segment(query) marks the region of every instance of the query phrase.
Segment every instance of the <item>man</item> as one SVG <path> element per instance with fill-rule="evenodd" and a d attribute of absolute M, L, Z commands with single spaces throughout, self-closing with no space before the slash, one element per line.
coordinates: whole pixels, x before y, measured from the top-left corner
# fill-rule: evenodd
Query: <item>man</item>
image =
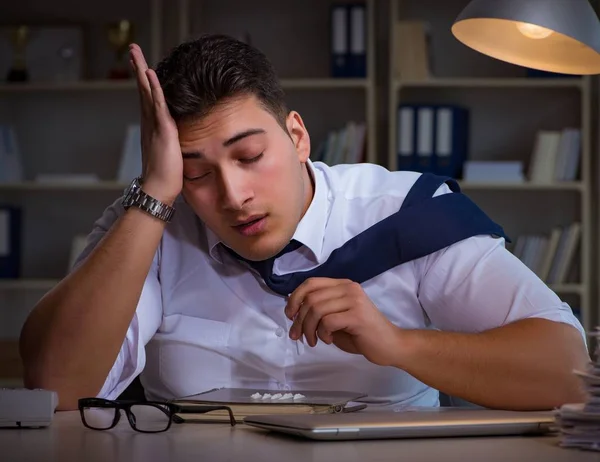
<path fill-rule="evenodd" d="M 339 248 L 375 226 L 402 209 L 416 218 L 400 222 L 392 232 L 401 235 L 420 229 L 422 216 L 432 218 L 430 206 L 446 199 L 465 198 L 444 183 L 421 182 L 429 177 L 410 172 L 390 172 L 374 164 L 330 167 L 309 161 L 310 138 L 299 113 L 286 109 L 283 92 L 266 57 L 250 46 L 223 36 L 206 36 L 179 46 L 153 70 L 148 68 L 140 47 L 131 45 L 131 63 L 137 77 L 142 111 L 143 179 L 107 210 L 89 235 L 89 244 L 71 274 L 40 300 L 22 330 L 21 347 L 27 385 L 58 390 L 61 409 L 73 409 L 83 396 L 118 397 L 139 373 L 148 398 L 163 399 L 193 394 L 217 387 L 354 390 L 365 393 L 372 404 L 438 406 L 438 390 L 484 406 L 511 409 L 546 409 L 583 398 L 572 369 L 584 366 L 588 358 L 583 330 L 571 311 L 545 284 L 504 248 L 504 239 L 493 232 L 478 233 L 359 281 L 334 276 L 359 273 L 381 260 L 368 257 L 373 252 L 392 257 L 427 243 L 427 235 L 392 247 L 393 237 L 381 236 L 372 247 L 323 274 L 308 278 L 288 291 L 282 276 L 327 268 Z M 426 234 L 444 237 L 451 226 L 467 226 L 442 209 Z M 270 283 L 270 257 L 275 283 Z"/>

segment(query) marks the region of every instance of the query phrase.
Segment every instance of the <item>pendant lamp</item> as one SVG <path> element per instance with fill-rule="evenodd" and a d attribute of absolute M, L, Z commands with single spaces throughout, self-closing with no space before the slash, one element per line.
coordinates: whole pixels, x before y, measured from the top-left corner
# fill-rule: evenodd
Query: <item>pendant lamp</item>
<path fill-rule="evenodd" d="M 588 0 L 472 0 L 457 18 L 452 27 L 452 33 L 460 42 L 479 52 L 497 59 L 533 69 L 564 74 L 583 75 L 600 74 L 600 21 Z"/>

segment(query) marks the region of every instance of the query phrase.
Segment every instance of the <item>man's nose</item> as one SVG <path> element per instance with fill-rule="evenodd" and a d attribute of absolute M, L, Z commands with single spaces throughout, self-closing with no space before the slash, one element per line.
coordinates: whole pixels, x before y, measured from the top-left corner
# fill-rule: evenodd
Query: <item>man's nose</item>
<path fill-rule="evenodd" d="M 237 175 L 234 173 L 230 172 L 227 174 L 222 174 L 220 180 L 220 198 L 223 208 L 233 210 L 241 210 L 245 203 L 253 197 L 250 189 L 242 175 Z"/>

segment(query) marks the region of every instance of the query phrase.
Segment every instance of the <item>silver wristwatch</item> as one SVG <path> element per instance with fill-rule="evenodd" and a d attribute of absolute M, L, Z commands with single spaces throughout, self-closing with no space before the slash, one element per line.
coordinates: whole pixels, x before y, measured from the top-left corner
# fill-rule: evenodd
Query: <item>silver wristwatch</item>
<path fill-rule="evenodd" d="M 134 179 L 130 185 L 125 189 L 122 204 L 126 211 L 130 206 L 134 206 L 163 221 L 170 222 L 175 212 L 174 208 L 152 197 L 144 192 L 141 185 L 141 177 L 139 177 Z"/>

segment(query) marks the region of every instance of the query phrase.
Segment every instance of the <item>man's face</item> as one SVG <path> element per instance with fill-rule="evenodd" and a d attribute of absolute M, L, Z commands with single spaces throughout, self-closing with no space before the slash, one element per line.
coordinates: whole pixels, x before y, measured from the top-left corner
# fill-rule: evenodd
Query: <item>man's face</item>
<path fill-rule="evenodd" d="M 266 259 L 278 253 L 289 242 L 312 198 L 312 185 L 305 165 L 310 153 L 310 143 L 308 134 L 299 115 L 291 111 L 286 120 L 288 135 L 254 95 L 230 100 L 217 107 L 200 120 L 183 122 L 178 125 L 180 143 L 184 161 L 184 178 L 183 195 L 200 219 L 226 244 L 242 256 L 254 260 Z"/>

